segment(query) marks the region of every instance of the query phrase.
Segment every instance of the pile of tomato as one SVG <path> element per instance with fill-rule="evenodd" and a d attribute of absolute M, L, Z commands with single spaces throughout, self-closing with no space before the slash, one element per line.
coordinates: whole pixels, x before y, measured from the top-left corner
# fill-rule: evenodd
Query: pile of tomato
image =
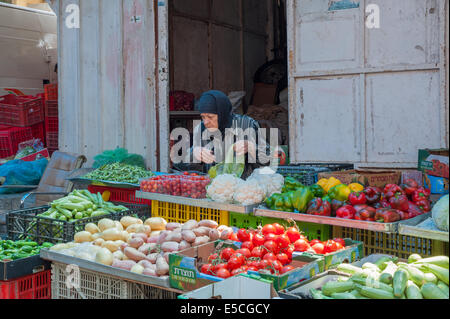
<path fill-rule="evenodd" d="M 142 191 L 147 192 L 186 197 L 195 198 L 206 198 L 206 187 L 210 182 L 209 176 L 200 176 L 196 173 L 185 172 L 181 175 L 166 175 L 158 176 L 142 181 L 140 185 Z"/>
<path fill-rule="evenodd" d="M 272 224 L 268 224 L 263 227 L 256 230 L 239 229 L 237 233 L 234 233 L 229 236 L 229 240 L 241 242 L 241 248 L 236 250 L 228 247 L 218 251 L 208 257 L 208 263 L 201 266 L 200 272 L 205 274 L 212 275 L 222 278 L 226 278 L 250 271 L 250 270 L 270 274 L 281 275 L 293 270 L 292 261 L 292 256 L 294 252 L 312 252 L 318 254 L 325 254 L 334 252 L 345 248 L 345 241 L 340 238 L 323 242 L 319 240 L 314 240 L 308 241 L 307 237 L 303 236 L 297 227 L 291 227 L 287 228 L 277 223 Z"/>

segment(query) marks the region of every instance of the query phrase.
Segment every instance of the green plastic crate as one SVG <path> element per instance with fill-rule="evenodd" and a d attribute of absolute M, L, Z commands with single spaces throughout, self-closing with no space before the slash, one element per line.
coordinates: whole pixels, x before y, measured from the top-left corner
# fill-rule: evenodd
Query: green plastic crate
<path fill-rule="evenodd" d="M 278 223 L 284 226 L 288 226 L 289 224 L 286 220 L 282 219 L 273 218 L 250 215 L 231 212 L 229 214 L 230 221 L 229 226 L 233 227 L 242 228 L 256 228 L 260 225 L 264 226 L 266 224 Z M 309 239 L 318 239 L 324 241 L 330 239 L 332 235 L 332 227 L 328 225 L 300 222 L 296 222 L 299 228 L 305 235 Z"/>

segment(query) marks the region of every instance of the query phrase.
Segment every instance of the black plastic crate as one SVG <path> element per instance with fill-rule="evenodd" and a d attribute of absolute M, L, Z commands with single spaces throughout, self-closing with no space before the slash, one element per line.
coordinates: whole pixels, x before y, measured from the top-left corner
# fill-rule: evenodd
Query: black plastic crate
<path fill-rule="evenodd" d="M 285 166 L 279 166 L 277 172 L 285 177 L 291 177 L 295 178 L 305 185 L 308 186 L 312 185 L 318 182 L 318 173 L 350 170 L 354 169 L 354 164 L 347 164 L 319 163 L 317 164 L 304 164 Z"/>
<path fill-rule="evenodd" d="M 124 216 L 132 215 L 141 218 L 146 218 L 151 216 L 151 207 L 146 205 L 133 204 L 127 203 L 116 203 L 114 204 L 126 206 L 129 210 L 117 213 L 88 218 L 84 218 L 73 222 L 63 221 L 37 216 L 39 214 L 43 213 L 48 210 L 51 206 L 46 206 L 22 210 L 9 213 L 7 217 L 7 227 L 9 240 L 17 240 L 30 239 L 40 244 L 44 242 L 57 243 L 64 243 L 72 241 L 76 232 L 83 231 L 88 223 L 95 223 L 104 218 L 109 218 L 114 220 L 118 220 Z"/>

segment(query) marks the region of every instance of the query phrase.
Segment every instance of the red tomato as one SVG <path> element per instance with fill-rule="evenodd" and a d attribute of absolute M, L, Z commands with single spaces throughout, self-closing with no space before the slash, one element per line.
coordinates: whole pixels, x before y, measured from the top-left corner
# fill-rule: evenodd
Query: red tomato
<path fill-rule="evenodd" d="M 315 245 L 311 246 L 314 251 L 318 254 L 323 254 L 325 250 L 325 246 L 321 243 L 316 243 Z"/>
<path fill-rule="evenodd" d="M 338 243 L 343 247 L 345 247 L 345 243 L 344 239 L 340 238 L 334 238 L 336 239 L 332 239 L 337 243 Z"/>
<path fill-rule="evenodd" d="M 229 238 L 229 240 L 230 240 L 234 241 L 239 242 L 239 240 L 236 233 L 232 233 Z"/>
<path fill-rule="evenodd" d="M 255 234 L 253 237 L 252 244 L 253 242 L 254 247 L 256 247 L 260 246 L 264 244 L 265 240 L 264 236 L 260 234 Z"/>
<path fill-rule="evenodd" d="M 258 258 L 262 259 L 266 253 L 267 252 L 264 248 L 260 247 L 255 247 L 251 252 L 252 257 Z"/>
<path fill-rule="evenodd" d="M 243 242 L 248 241 L 250 240 L 250 236 L 249 232 L 245 229 L 241 228 L 243 229 L 239 229 L 238 233 L 237 231 L 237 236 L 239 240 L 239 241 Z"/>
<path fill-rule="evenodd" d="M 243 270 L 246 272 L 248 270 L 249 266 L 245 265 L 242 265 L 241 268 Z"/>
<path fill-rule="evenodd" d="M 264 236 L 264 241 L 268 241 L 270 240 L 275 241 L 277 237 L 278 236 L 273 233 L 270 233 Z"/>
<path fill-rule="evenodd" d="M 238 258 L 240 260 L 241 264 L 244 264 L 246 261 L 246 257 L 241 253 L 236 252 L 236 253 L 231 256 L 230 259 L 234 257 Z"/>
<path fill-rule="evenodd" d="M 285 253 L 280 253 L 276 255 L 277 260 L 281 262 L 283 266 L 286 265 L 290 263 L 290 260 L 287 254 Z"/>
<path fill-rule="evenodd" d="M 208 257 L 208 262 L 210 262 L 210 263 L 214 260 L 219 258 L 219 255 L 216 253 L 213 254 Z"/>
<path fill-rule="evenodd" d="M 293 243 L 300 239 L 301 235 L 297 228 L 293 227 L 291 227 L 287 229 L 286 234 L 289 238 L 291 243 Z"/>
<path fill-rule="evenodd" d="M 309 242 L 309 243 L 311 247 L 318 243 L 322 243 L 320 240 L 316 239 L 312 240 Z"/>
<path fill-rule="evenodd" d="M 231 257 L 228 262 L 228 264 L 227 268 L 231 271 L 235 269 L 240 268 L 242 264 L 241 260 L 237 257 Z"/>
<path fill-rule="evenodd" d="M 182 173 L 185 175 L 189 175 L 189 172 L 186 171 Z"/>
<path fill-rule="evenodd" d="M 264 260 L 264 259 L 260 261 L 259 264 L 258 268 L 261 269 L 265 269 L 269 267 L 270 266 L 270 262 L 268 260 Z"/>
<path fill-rule="evenodd" d="M 290 245 L 288 248 L 283 250 L 283 252 L 287 254 L 290 260 L 291 258 L 292 260 L 292 254 L 294 253 L 295 249 L 294 245 Z"/>
<path fill-rule="evenodd" d="M 245 241 L 247 242 L 243 242 L 241 246 L 242 249 L 247 248 L 251 253 L 251 251 L 254 247 L 254 245 L 252 241 Z"/>
<path fill-rule="evenodd" d="M 299 252 L 303 252 L 307 251 L 310 247 L 310 245 L 303 239 L 298 239 L 294 244 L 295 251 Z"/>
<path fill-rule="evenodd" d="M 250 260 L 252 261 L 248 261 L 247 264 L 248 267 L 253 267 L 257 268 L 259 264 L 259 260 Z"/>
<path fill-rule="evenodd" d="M 229 278 L 231 274 L 230 273 L 227 269 L 222 268 L 218 270 L 216 274 L 217 277 L 224 278 L 224 279 Z"/>
<path fill-rule="evenodd" d="M 275 254 L 271 253 L 268 253 L 264 255 L 263 260 L 272 261 L 277 260 L 277 258 Z"/>
<path fill-rule="evenodd" d="M 250 258 L 251 256 L 251 251 L 247 248 L 242 248 L 236 251 L 236 253 L 238 253 L 242 254 L 245 258 L 246 259 Z"/>
<path fill-rule="evenodd" d="M 292 266 L 289 265 L 285 266 L 281 269 L 280 274 L 283 274 L 293 270 L 295 268 Z"/>
<path fill-rule="evenodd" d="M 239 274 L 247 272 L 245 270 L 241 268 L 238 268 L 231 271 L 231 276 L 235 276 Z"/>
<path fill-rule="evenodd" d="M 336 250 L 338 251 L 344 249 L 345 249 L 339 242 L 335 242 L 336 244 L 337 249 Z"/>
<path fill-rule="evenodd" d="M 282 270 L 283 266 L 283 264 L 278 260 L 274 260 L 276 261 L 272 261 L 272 267 L 278 272 L 280 272 Z"/>
<path fill-rule="evenodd" d="M 276 232 L 276 228 L 271 224 L 267 224 L 262 228 L 262 232 L 264 236 L 265 236 L 270 233 L 275 234 Z"/>
<path fill-rule="evenodd" d="M 228 261 L 230 258 L 235 252 L 233 248 L 225 248 L 220 254 L 220 258 L 224 260 Z"/>
<path fill-rule="evenodd" d="M 275 242 L 277 243 L 280 248 L 288 248 L 291 242 L 290 242 L 289 238 L 285 233 L 284 235 L 280 235 L 276 237 Z"/>
<path fill-rule="evenodd" d="M 250 271 L 254 271 L 257 272 L 258 270 L 258 268 L 254 266 L 249 266 L 248 270 Z"/>
<path fill-rule="evenodd" d="M 264 247 L 267 248 L 268 251 L 274 253 L 274 254 L 278 253 L 278 246 L 274 241 L 270 240 L 269 240 L 264 243 Z"/>
<path fill-rule="evenodd" d="M 338 250 L 338 247 L 336 242 L 331 240 L 328 240 L 325 245 L 325 251 L 326 253 L 330 253 L 334 252 Z"/>
<path fill-rule="evenodd" d="M 275 233 L 276 235 L 280 235 L 284 234 L 285 230 L 285 228 L 281 225 L 277 223 L 275 223 L 271 225 L 275 228 Z"/>
<path fill-rule="evenodd" d="M 212 267 L 211 271 L 215 273 L 217 273 L 218 270 L 223 269 L 227 269 L 227 264 L 225 263 L 221 263 L 219 264 L 218 264 Z"/>
<path fill-rule="evenodd" d="M 202 265 L 200 272 L 205 274 L 212 275 L 212 271 L 213 267 L 211 264 L 206 264 Z"/>

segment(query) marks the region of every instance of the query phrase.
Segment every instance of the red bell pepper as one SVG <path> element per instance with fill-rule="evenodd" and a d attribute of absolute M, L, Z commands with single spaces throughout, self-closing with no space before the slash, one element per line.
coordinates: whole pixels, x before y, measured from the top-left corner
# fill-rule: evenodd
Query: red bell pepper
<path fill-rule="evenodd" d="M 397 209 L 397 212 L 400 216 L 401 220 L 406 220 L 411 218 L 410 214 L 407 212 L 402 211 L 398 210 Z"/>
<path fill-rule="evenodd" d="M 343 207 L 346 204 L 343 202 L 339 201 L 335 199 L 334 198 L 331 202 L 332 215 L 333 213 L 335 214 L 339 208 Z"/>
<path fill-rule="evenodd" d="M 355 219 L 358 220 L 371 221 L 375 221 L 376 209 L 368 206 L 367 208 L 364 208 L 356 212 Z"/>
<path fill-rule="evenodd" d="M 388 199 L 388 200 L 392 197 L 396 196 L 397 195 L 404 195 L 405 193 L 401 187 L 399 185 L 395 184 L 387 184 L 384 189 L 383 191 L 384 195 L 384 197 Z"/>
<path fill-rule="evenodd" d="M 307 214 L 319 216 L 331 216 L 331 204 L 327 201 L 320 198 L 314 198 L 308 205 Z"/>
<path fill-rule="evenodd" d="M 423 199 L 421 200 L 415 201 L 415 205 L 416 205 L 422 210 L 427 213 L 431 211 L 431 204 L 429 200 L 427 199 Z"/>
<path fill-rule="evenodd" d="M 380 202 L 373 204 L 373 207 L 377 208 L 375 209 L 382 208 L 391 208 L 391 206 L 389 202 L 385 199 L 382 199 Z"/>
<path fill-rule="evenodd" d="M 408 198 L 406 195 L 395 195 L 395 196 L 390 198 L 389 201 L 390 206 L 394 209 L 395 209 L 406 212 L 409 209 Z"/>
<path fill-rule="evenodd" d="M 353 206 L 349 205 L 345 205 L 337 210 L 336 213 L 336 217 L 338 218 L 351 219 L 355 219 L 356 211 Z"/>
<path fill-rule="evenodd" d="M 355 206 L 356 205 L 366 204 L 367 203 L 366 194 L 365 196 L 364 192 L 359 192 L 357 193 L 352 193 L 350 194 L 348 199 L 351 204 L 351 205 Z"/>
<path fill-rule="evenodd" d="M 353 206 L 356 212 L 360 212 L 359 211 L 368 207 L 370 206 L 366 204 L 362 204 L 360 205 L 355 205 Z"/>
<path fill-rule="evenodd" d="M 399 214 L 396 210 L 387 208 L 376 209 L 375 221 L 386 223 L 391 223 L 399 221 L 401 218 Z"/>
<path fill-rule="evenodd" d="M 421 200 L 426 199 L 428 200 L 431 194 L 430 190 L 426 189 L 422 187 L 420 187 L 413 193 L 412 198 L 413 202 L 417 203 L 416 202 Z"/>
<path fill-rule="evenodd" d="M 401 185 L 401 187 L 408 196 L 412 196 L 413 194 L 419 187 L 418 183 L 413 179 L 407 179 L 404 184 Z"/>
<path fill-rule="evenodd" d="M 368 204 L 373 204 L 380 201 L 382 196 L 382 191 L 380 188 L 376 187 L 367 187 L 364 191 L 366 198 Z"/>
<path fill-rule="evenodd" d="M 410 201 L 408 202 L 409 206 L 407 213 L 408 212 L 410 216 L 410 218 L 411 218 L 424 214 L 424 211 L 421 209 L 416 205 L 412 202 Z"/>

